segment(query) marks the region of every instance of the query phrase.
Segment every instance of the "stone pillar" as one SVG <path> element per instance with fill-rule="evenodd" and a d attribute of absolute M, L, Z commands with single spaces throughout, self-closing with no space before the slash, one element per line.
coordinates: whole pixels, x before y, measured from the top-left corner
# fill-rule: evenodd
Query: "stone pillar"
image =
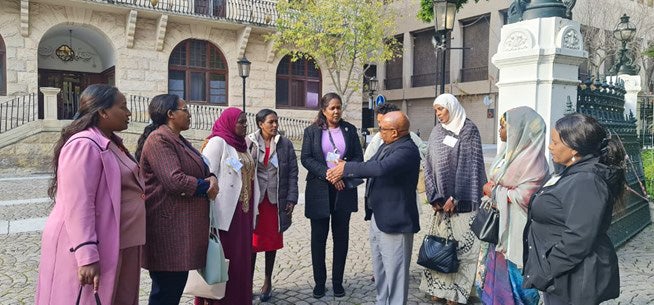
<path fill-rule="evenodd" d="M 558 17 L 548 17 L 527 20 L 503 26 L 501 30 L 501 40 L 498 46 L 498 51 L 492 58 L 492 62 L 500 71 L 499 81 L 496 85 L 499 89 L 497 112 L 498 117 L 508 110 L 520 106 L 529 106 L 538 112 L 543 118 L 548 128 L 546 139 L 546 146 L 550 139 L 550 129 L 558 119 L 566 113 L 566 103 L 569 99 L 576 109 L 578 74 L 578 67 L 589 54 L 583 50 L 583 42 L 579 22 Z"/>
<path fill-rule="evenodd" d="M 44 120 L 57 120 L 57 95 L 61 90 L 60 88 L 46 87 L 41 87 L 40 90 L 44 96 Z"/>
<path fill-rule="evenodd" d="M 629 115 L 631 111 L 636 119 L 639 119 L 638 109 L 637 102 L 638 93 L 642 90 L 641 83 L 641 79 L 640 75 L 632 75 L 622 74 L 617 76 L 618 79 L 624 81 L 625 92 L 626 90 L 625 96 L 624 115 L 627 116 Z M 616 78 L 615 76 L 606 77 L 608 82 L 616 83 Z"/>

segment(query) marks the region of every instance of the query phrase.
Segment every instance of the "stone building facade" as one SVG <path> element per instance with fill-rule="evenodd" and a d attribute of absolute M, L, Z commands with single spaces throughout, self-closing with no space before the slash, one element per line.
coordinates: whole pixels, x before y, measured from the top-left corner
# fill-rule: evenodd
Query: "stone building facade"
<path fill-rule="evenodd" d="M 292 83 L 285 87 L 279 84 L 279 65 L 285 54 L 275 54 L 266 36 L 274 32 L 275 1 L 263 0 L 229 0 L 221 1 L 199 0 L 5 0 L 0 6 L 0 57 L 4 57 L 0 63 L 0 101 L 38 92 L 40 87 L 57 87 L 62 89 L 59 104 L 70 103 L 76 99 L 83 88 L 92 83 L 112 83 L 128 96 L 152 97 L 158 94 L 171 92 L 180 93 L 191 103 L 224 106 L 242 106 L 243 81 L 239 76 L 237 61 L 244 56 L 251 62 L 250 76 L 246 80 L 246 103 L 248 112 L 255 112 L 262 108 L 276 108 L 281 116 L 310 119 L 316 116 L 315 99 L 335 88 L 326 72 L 310 71 L 305 67 L 298 67 L 313 76 L 290 77 Z M 344 117 L 356 125 L 360 125 L 361 109 L 359 103 L 350 103 Z M 172 72 L 175 59 L 181 58 L 185 61 L 177 81 Z M 71 54 L 57 53 L 66 44 L 75 52 L 69 60 L 61 59 Z M 198 60 L 207 65 L 199 70 L 191 63 Z M 282 99 L 301 98 L 301 102 L 280 101 L 280 89 Z M 306 84 L 317 79 L 317 85 Z M 174 83 L 184 88 L 171 88 Z"/>

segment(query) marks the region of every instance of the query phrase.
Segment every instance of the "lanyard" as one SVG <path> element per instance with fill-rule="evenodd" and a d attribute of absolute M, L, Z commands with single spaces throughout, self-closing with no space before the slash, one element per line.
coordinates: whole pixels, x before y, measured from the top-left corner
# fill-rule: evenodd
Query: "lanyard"
<path fill-rule="evenodd" d="M 333 148 L 333 152 L 336 154 L 339 154 L 339 151 L 337 147 L 336 146 L 330 131 L 329 128 L 327 129 L 330 142 Z"/>

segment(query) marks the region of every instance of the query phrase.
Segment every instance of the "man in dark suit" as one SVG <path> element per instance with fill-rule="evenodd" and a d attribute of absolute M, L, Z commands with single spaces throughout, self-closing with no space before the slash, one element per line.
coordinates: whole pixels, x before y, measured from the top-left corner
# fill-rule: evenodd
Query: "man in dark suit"
<path fill-rule="evenodd" d="M 340 161 L 338 165 L 327 172 L 327 178 L 331 181 L 336 181 L 344 177 L 369 177 L 366 188 L 366 220 L 371 220 L 370 231 L 371 250 L 377 295 L 377 305 L 398 304 L 406 304 L 408 295 L 410 261 L 414 234 L 419 231 L 419 218 L 416 202 L 416 191 L 420 162 L 419 150 L 409 135 L 410 122 L 402 112 L 390 112 L 385 115 L 380 125 L 381 136 L 384 143 L 368 162 L 351 162 Z"/>

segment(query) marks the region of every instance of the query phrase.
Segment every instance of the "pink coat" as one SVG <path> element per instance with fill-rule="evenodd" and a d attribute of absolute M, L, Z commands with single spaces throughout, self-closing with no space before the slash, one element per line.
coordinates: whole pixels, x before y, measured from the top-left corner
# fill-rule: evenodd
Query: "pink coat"
<path fill-rule="evenodd" d="M 120 213 L 121 203 L 121 180 L 119 164 L 113 152 L 108 149 L 109 141 L 95 128 L 90 128 L 71 137 L 64 146 L 59 157 L 58 186 L 54 207 L 46 223 L 42 236 L 42 245 L 35 304 L 44 305 L 75 304 L 80 285 L 77 273 L 78 267 L 100 261 L 100 273 L 99 294 L 102 304 L 111 304 L 116 277 L 116 272 L 119 250 Z M 84 288 L 81 304 L 95 304 L 91 285 Z"/>

